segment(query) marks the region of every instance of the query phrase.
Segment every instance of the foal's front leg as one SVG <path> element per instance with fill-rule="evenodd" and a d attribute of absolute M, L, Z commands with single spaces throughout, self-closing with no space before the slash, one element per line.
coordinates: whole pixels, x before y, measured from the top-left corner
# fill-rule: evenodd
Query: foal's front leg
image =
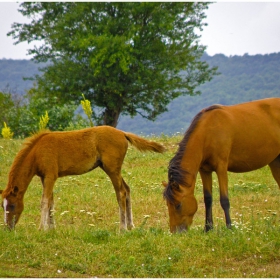
<path fill-rule="evenodd" d="M 54 207 L 53 192 L 53 188 L 55 181 L 55 180 L 50 178 L 44 177 L 46 178 L 41 178 L 41 179 L 43 186 L 43 193 L 41 203 L 41 220 L 40 224 L 39 229 L 43 229 L 46 230 L 51 229 L 55 227 L 54 216 Z"/>

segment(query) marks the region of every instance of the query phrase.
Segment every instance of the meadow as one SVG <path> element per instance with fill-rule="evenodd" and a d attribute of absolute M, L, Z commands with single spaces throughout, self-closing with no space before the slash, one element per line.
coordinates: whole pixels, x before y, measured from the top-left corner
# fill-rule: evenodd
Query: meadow
<path fill-rule="evenodd" d="M 217 277 L 221 278 L 238 277 L 247 278 L 280 277 L 280 221 L 279 217 L 280 191 L 270 172 L 268 167 L 248 173 L 240 174 L 229 173 L 229 190 L 233 228 L 230 230 L 225 227 L 224 215 L 219 203 L 219 191 L 216 178 L 214 175 L 214 199 L 213 206 L 214 230 L 204 234 L 204 208 L 201 179 L 198 175 L 196 186 L 196 196 L 199 206 L 192 226 L 187 233 L 171 235 L 169 231 L 167 207 L 162 195 L 163 188 L 161 182 L 167 179 L 167 169 L 169 161 L 173 156 L 183 135 L 178 134 L 173 136 L 147 137 L 162 144 L 168 149 L 165 154 L 142 153 L 130 146 L 123 165 L 122 175 L 131 189 L 132 207 L 135 229 L 124 233 L 119 233 L 119 216 L 117 202 L 113 187 L 107 176 L 100 168 L 80 176 L 71 176 L 58 179 L 54 189 L 56 230 L 39 231 L 40 213 L 40 203 L 42 192 L 41 182 L 38 177 L 34 177 L 25 195 L 25 208 L 15 230 L 9 231 L 4 229 L 2 209 L 0 213 L 0 277 L 64 277 L 85 278 L 90 277 L 111 278 L 147 278 L 163 277 L 174 278 L 180 277 L 189 278 L 195 277 L 204 278 Z M 23 140 L 10 140 L 0 139 L 0 189 L 5 189 L 7 182 L 9 169 L 16 154 L 20 148 Z"/>

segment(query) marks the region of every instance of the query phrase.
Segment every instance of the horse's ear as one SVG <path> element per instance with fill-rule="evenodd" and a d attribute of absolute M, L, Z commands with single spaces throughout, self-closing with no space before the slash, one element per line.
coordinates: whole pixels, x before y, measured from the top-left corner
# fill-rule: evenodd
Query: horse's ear
<path fill-rule="evenodd" d="M 0 190 L 0 194 L 2 194 L 3 190 Z"/>
<path fill-rule="evenodd" d="M 168 184 L 166 181 L 162 181 L 162 184 L 164 188 L 166 188 Z"/>

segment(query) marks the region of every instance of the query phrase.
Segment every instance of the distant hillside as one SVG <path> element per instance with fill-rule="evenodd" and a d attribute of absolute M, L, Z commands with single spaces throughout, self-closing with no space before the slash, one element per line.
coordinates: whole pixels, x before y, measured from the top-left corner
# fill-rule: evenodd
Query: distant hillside
<path fill-rule="evenodd" d="M 248 101 L 270 97 L 280 97 L 280 52 L 267 55 L 260 55 L 250 56 L 248 55 L 227 57 L 221 54 L 212 56 L 204 55 L 203 60 L 207 61 L 212 66 L 218 66 L 218 70 L 221 74 L 213 78 L 213 80 L 199 87 L 202 94 L 198 96 L 182 96 L 170 103 L 168 107 L 169 111 L 163 114 L 154 122 L 148 121 L 138 116 L 133 119 L 126 117 L 121 117 L 118 128 L 136 133 L 142 133 L 145 135 L 152 134 L 173 134 L 179 132 L 184 132 L 188 127 L 193 117 L 202 109 L 213 104 L 217 104 L 230 105 Z"/>
<path fill-rule="evenodd" d="M 31 77 L 34 75 L 39 73 L 39 65 L 31 60 L 20 60 L 2 59 L 0 62 L 0 91 L 3 91 L 8 88 L 14 92 L 21 94 L 24 94 L 27 89 L 32 88 L 33 82 L 29 80 L 24 80 L 23 78 Z"/>
<path fill-rule="evenodd" d="M 252 100 L 270 97 L 280 97 L 280 52 L 266 55 L 256 55 L 252 56 L 248 55 L 227 57 L 221 54 L 212 56 L 204 55 L 202 59 L 206 61 L 212 66 L 218 66 L 218 70 L 221 74 L 215 77 L 212 81 L 200 86 L 201 95 L 197 96 L 181 96 L 169 104 L 167 112 L 163 114 L 154 122 L 148 121 L 139 116 L 132 119 L 126 116 L 121 117 L 117 128 L 143 135 L 156 134 L 172 134 L 185 131 L 189 125 L 193 117 L 203 108 L 213 104 L 220 104 L 229 105 Z M 23 81 L 22 77 L 29 77 L 38 73 L 38 64 L 28 60 L 0 60 L 0 91 L 4 89 L 7 85 L 12 89 L 20 93 L 24 93 L 26 89 L 32 87 L 32 81 Z"/>

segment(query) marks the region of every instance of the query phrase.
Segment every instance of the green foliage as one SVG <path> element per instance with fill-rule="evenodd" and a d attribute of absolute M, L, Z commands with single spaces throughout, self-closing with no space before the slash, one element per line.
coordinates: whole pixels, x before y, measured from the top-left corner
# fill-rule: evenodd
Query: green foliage
<path fill-rule="evenodd" d="M 3 102 L 0 106 L 0 122 L 7 122 L 14 133 L 15 137 L 26 137 L 42 128 L 41 125 L 45 127 L 48 122 L 48 128 L 51 130 L 63 130 L 67 128 L 71 125 L 73 129 L 85 127 L 85 123 L 79 115 L 73 116 L 77 107 L 74 102 L 70 102 L 63 104 L 59 103 L 58 97 L 44 97 L 38 92 L 34 86 L 26 95 L 18 100 L 18 96 L 13 96 L 9 93 L 0 93 L 0 98 Z M 48 112 L 49 124 L 47 117 L 44 121 L 47 123 L 40 123 L 42 120 L 42 112 Z M 37 124 L 39 119 L 39 125 Z"/>
<path fill-rule="evenodd" d="M 50 120 L 48 126 L 50 130 L 63 130 L 68 126 L 71 121 L 73 121 L 74 113 L 77 107 L 74 102 L 70 102 L 62 103 L 58 97 L 54 96 L 48 96 L 39 90 L 35 84 L 27 93 L 26 96 L 28 103 L 27 107 L 30 112 L 37 120 L 41 116 L 43 112 L 48 111 L 48 115 Z"/>
<path fill-rule="evenodd" d="M 0 92 L 0 118 L 1 122 L 7 121 L 7 116 L 10 110 L 14 107 L 14 103 L 12 99 L 11 93 Z"/>
<path fill-rule="evenodd" d="M 34 59 L 39 62 L 51 62 L 42 69 L 43 75 L 36 77 L 39 89 L 47 96 L 57 96 L 66 102 L 70 100 L 79 105 L 81 92 L 90 101 L 94 109 L 94 116 L 97 124 L 117 125 L 120 114 L 133 116 L 139 114 L 148 119 L 152 120 L 165 111 L 169 102 L 181 95 L 192 95 L 200 93 L 196 89 L 200 84 L 210 80 L 215 73 L 215 68 L 209 68 L 206 62 L 200 59 L 205 49 L 199 42 L 199 36 L 195 34 L 197 29 L 203 30 L 205 16 L 204 11 L 209 5 L 205 2 L 164 2 L 160 3 L 142 2 L 36 2 L 26 2 L 21 4 L 19 10 L 23 15 L 34 19 L 30 24 L 14 23 L 10 35 L 17 39 L 17 43 L 45 39 L 42 47 L 29 50 L 30 54 L 34 55 Z M 180 70 L 186 70 L 185 75 L 180 74 Z"/>

